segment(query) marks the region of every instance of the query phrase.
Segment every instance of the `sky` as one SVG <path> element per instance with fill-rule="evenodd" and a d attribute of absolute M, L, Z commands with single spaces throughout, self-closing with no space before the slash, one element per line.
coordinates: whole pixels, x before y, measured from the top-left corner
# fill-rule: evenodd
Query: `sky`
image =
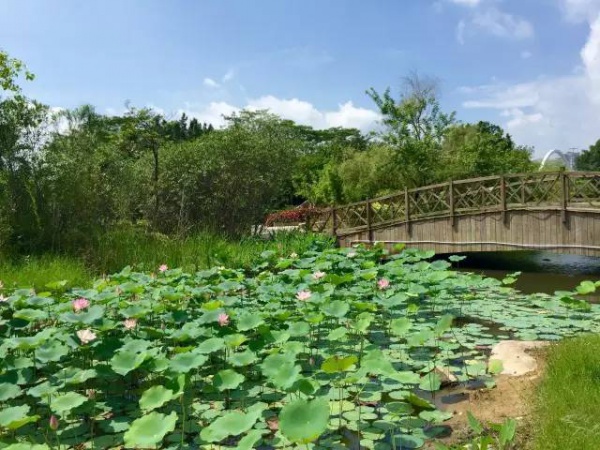
<path fill-rule="evenodd" d="M 138 107 L 149 106 L 173 119 L 183 113 L 220 126 L 223 115 L 243 108 L 265 109 L 295 121 L 321 128 L 332 126 L 356 127 L 368 132 L 381 119 L 371 99 L 364 93 L 369 87 L 400 93 L 404 76 L 415 73 L 437 79 L 443 111 L 454 111 L 461 122 L 487 120 L 501 125 L 520 144 L 533 146 L 537 157 L 552 149 L 586 148 L 600 138 L 600 0 L 158 0 L 0 0 L 0 48 L 26 63 L 37 79 L 23 84 L 25 94 L 56 108 L 70 108 L 87 103 L 94 105 L 98 112 L 112 114 L 123 112 L 127 101 Z"/>

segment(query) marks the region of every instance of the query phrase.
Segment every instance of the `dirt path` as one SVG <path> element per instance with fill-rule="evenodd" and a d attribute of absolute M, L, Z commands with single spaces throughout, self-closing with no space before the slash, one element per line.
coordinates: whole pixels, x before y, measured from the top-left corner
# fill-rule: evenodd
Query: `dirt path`
<path fill-rule="evenodd" d="M 516 343 L 514 351 L 505 353 L 510 360 L 506 361 L 505 366 L 510 367 L 521 359 L 525 359 L 530 363 L 532 356 L 536 364 L 525 373 L 518 376 L 503 374 L 496 377 L 496 387 L 492 389 L 477 389 L 455 388 L 447 389 L 437 401 L 445 411 L 452 412 L 454 416 L 443 424 L 452 430 L 451 436 L 440 440 L 447 445 L 465 442 L 471 434 L 467 419 L 468 410 L 483 423 L 492 422 L 497 423 L 502 422 L 507 418 L 514 418 L 517 422 L 517 435 L 523 437 L 529 435 L 528 426 L 536 387 L 543 369 L 543 359 L 544 351 L 539 348 L 528 348 Z M 540 347 L 536 345 L 531 347 Z"/>

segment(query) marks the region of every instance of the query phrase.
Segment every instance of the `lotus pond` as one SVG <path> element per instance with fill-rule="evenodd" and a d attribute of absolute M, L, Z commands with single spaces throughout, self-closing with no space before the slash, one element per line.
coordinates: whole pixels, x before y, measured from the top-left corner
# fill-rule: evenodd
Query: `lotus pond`
<path fill-rule="evenodd" d="M 391 256 L 381 249 L 308 251 L 285 259 L 265 251 L 259 264 L 249 271 L 218 267 L 192 274 L 161 267 L 156 274 L 134 272 L 129 268 L 95 283 L 93 289 L 62 292 L 61 283 L 49 284 L 47 293 L 18 290 L 0 296 L 0 447 L 14 450 L 60 448 L 193 448 L 337 448 L 398 449 L 419 448 L 446 430 L 440 426 L 449 416 L 423 397 L 431 398 L 449 376 L 461 382 L 475 381 L 492 389 L 501 364 L 487 359 L 489 347 L 500 339 L 549 340 L 600 329 L 600 309 L 574 296 L 595 291 L 595 283 L 583 282 L 576 292 L 524 295 L 512 289 L 513 277 L 501 281 L 451 270 L 449 261 L 428 261 L 434 254 L 406 249 Z"/>

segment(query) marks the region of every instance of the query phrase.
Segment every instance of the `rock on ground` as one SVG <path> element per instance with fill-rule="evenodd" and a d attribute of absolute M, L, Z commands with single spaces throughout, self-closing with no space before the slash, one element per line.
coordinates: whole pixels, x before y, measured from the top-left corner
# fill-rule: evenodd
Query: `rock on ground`
<path fill-rule="evenodd" d="M 490 359 L 494 359 L 502 361 L 503 369 L 502 374 L 510 376 L 521 376 L 536 371 L 538 366 L 536 359 L 527 352 L 548 345 L 547 341 L 523 341 L 508 340 L 500 342 L 493 347 Z"/>

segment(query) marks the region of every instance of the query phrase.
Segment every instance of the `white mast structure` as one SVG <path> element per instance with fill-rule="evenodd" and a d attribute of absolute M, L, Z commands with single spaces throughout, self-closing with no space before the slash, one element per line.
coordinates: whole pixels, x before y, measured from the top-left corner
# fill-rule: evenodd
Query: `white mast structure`
<path fill-rule="evenodd" d="M 575 165 L 575 161 L 578 153 L 575 149 L 570 149 L 570 151 L 566 152 L 561 151 L 557 149 L 554 149 L 547 152 L 543 158 L 539 168 L 541 171 L 545 166 L 550 157 L 554 155 L 558 155 L 562 160 L 568 170 L 573 170 Z"/>

